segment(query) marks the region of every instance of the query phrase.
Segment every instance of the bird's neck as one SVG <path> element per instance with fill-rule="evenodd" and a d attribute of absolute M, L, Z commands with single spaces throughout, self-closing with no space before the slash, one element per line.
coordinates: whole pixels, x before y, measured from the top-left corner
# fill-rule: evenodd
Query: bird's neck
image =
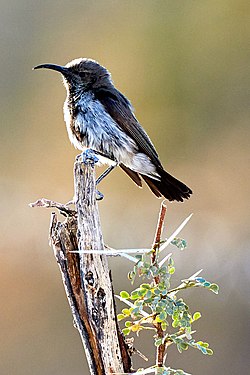
<path fill-rule="evenodd" d="M 83 110 L 83 111 L 88 107 L 90 103 L 93 99 L 93 95 L 94 96 L 92 92 L 88 90 L 89 91 L 78 90 L 80 91 L 75 91 L 72 93 L 68 92 L 66 100 L 68 108 L 73 116 L 77 113 L 78 113 L 79 109 Z"/>

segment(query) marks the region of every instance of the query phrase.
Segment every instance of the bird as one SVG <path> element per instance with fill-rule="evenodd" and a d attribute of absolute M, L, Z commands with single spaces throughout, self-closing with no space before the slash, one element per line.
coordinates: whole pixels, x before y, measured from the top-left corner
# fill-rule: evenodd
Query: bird
<path fill-rule="evenodd" d="M 110 72 L 96 61 L 89 58 L 77 58 L 63 66 L 54 64 L 43 64 L 37 65 L 32 69 L 48 69 L 61 73 L 67 94 L 63 109 L 68 135 L 71 142 L 80 151 L 91 150 L 96 153 L 99 163 L 109 165 L 108 169 L 104 174 L 112 170 L 115 166 L 119 166 L 138 186 L 142 188 L 142 178 L 157 198 L 163 197 L 170 201 L 182 202 L 191 197 L 192 191 L 188 186 L 174 177 L 165 170 L 154 146 L 148 135 L 135 116 L 133 108 L 129 100 L 114 86 Z"/>

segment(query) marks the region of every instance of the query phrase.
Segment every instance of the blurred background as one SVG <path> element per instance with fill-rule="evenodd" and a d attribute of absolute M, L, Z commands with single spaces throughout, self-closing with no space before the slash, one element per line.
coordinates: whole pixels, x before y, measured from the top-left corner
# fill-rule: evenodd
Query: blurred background
<path fill-rule="evenodd" d="M 136 109 L 136 115 L 152 139 L 167 170 L 191 186 L 195 195 L 183 204 L 169 203 L 164 235 L 168 236 L 192 211 L 195 215 L 180 235 L 188 241 L 188 249 L 181 253 L 173 248 L 177 271 L 173 278 L 174 285 L 203 267 L 203 277 L 220 285 L 220 296 L 198 289 L 184 294 L 189 300 L 191 311 L 201 311 L 203 317 L 194 325 L 198 332 L 195 337 L 209 342 L 215 353 L 211 358 L 191 349 L 180 355 L 174 347 L 169 349 L 168 364 L 175 368 L 181 368 L 194 375 L 247 373 L 249 366 L 249 193 L 249 143 L 250 93 L 249 89 L 250 57 L 249 49 L 250 5 L 248 0 L 160 1 L 75 1 L 1 0 L 0 18 L 1 142 L 1 188 L 0 319 L 0 373 L 15 375 L 79 375 L 88 373 L 85 357 L 77 331 L 73 327 L 58 268 L 47 240 L 50 215 L 49 210 L 28 208 L 28 203 L 44 197 L 66 203 L 73 195 L 72 167 L 77 152 L 69 142 L 63 119 L 62 106 L 66 94 L 59 75 L 49 71 L 31 71 L 32 67 L 41 63 L 64 64 L 77 57 L 92 57 L 110 70 L 117 88 L 129 98 Z M 160 203 L 147 188 L 139 189 L 118 168 L 100 186 L 106 198 L 99 204 L 105 243 L 117 248 L 146 247 L 152 244 Z M 116 258 L 111 261 L 115 290 L 130 289 L 127 273 L 132 264 Z M 136 339 L 135 345 L 153 361 L 154 349 L 151 344 L 152 338 L 149 333 L 143 336 L 143 343 Z M 149 365 L 134 357 L 134 367 Z"/>

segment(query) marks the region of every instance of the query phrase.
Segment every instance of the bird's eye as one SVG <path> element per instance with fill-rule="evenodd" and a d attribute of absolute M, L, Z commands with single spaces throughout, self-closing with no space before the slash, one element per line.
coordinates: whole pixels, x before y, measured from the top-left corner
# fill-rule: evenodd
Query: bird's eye
<path fill-rule="evenodd" d="M 88 74 L 88 72 L 86 71 L 80 71 L 79 73 L 80 77 L 86 77 Z"/>

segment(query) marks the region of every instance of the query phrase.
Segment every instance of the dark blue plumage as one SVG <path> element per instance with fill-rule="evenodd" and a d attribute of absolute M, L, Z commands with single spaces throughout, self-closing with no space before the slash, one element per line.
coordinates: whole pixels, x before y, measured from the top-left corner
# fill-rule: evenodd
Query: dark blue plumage
<path fill-rule="evenodd" d="M 147 134 L 135 117 L 130 103 L 127 98 L 114 87 L 110 73 L 94 60 L 80 58 L 69 63 L 64 67 L 51 64 L 38 65 L 35 69 L 46 68 L 58 71 L 62 74 L 67 93 L 67 97 L 64 106 L 64 116 L 70 140 L 76 148 L 81 150 L 92 149 L 98 152 L 103 156 L 98 156 L 101 163 L 106 163 L 112 165 L 118 164 L 139 187 L 142 177 L 157 197 L 163 196 L 171 201 L 183 201 L 184 198 L 188 199 L 192 193 L 191 189 L 164 170 L 154 146 Z"/>

